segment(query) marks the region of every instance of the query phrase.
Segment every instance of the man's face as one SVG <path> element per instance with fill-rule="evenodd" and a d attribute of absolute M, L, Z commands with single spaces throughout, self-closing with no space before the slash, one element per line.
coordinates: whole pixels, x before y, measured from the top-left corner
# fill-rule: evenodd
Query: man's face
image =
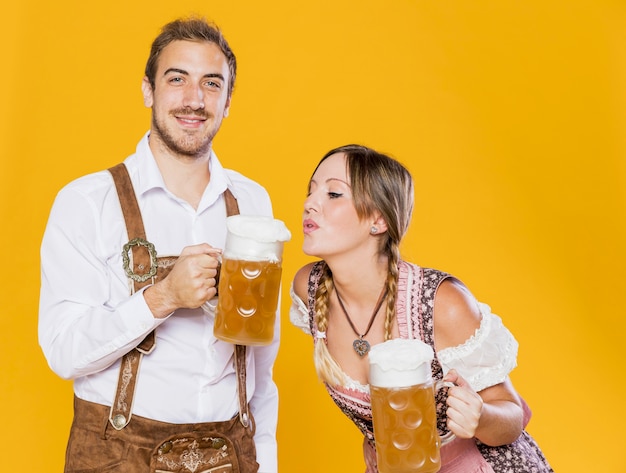
<path fill-rule="evenodd" d="M 223 118 L 227 115 L 230 102 L 228 95 L 229 69 L 226 58 L 217 45 L 207 42 L 175 41 L 164 48 L 158 60 L 154 89 L 150 85 L 149 80 L 145 77 L 142 86 L 145 106 L 152 107 L 152 125 L 150 139 L 151 145 L 164 152 L 192 158 L 205 156 L 210 149 L 212 141 L 220 127 Z"/>

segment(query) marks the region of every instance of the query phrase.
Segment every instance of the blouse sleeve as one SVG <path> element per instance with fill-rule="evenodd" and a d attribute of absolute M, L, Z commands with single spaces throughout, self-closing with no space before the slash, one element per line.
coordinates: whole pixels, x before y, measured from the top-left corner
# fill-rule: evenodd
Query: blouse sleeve
<path fill-rule="evenodd" d="M 296 294 L 293 287 L 293 282 L 290 288 L 290 294 L 292 302 L 289 312 L 290 320 L 293 325 L 299 328 L 308 334 L 311 334 L 309 323 L 309 315 L 307 306 L 305 304 Z"/>
<path fill-rule="evenodd" d="M 518 343 L 508 329 L 504 326 L 500 317 L 492 313 L 490 308 L 487 304 L 479 303 L 482 318 L 480 326 L 472 337 L 461 345 L 444 349 L 438 352 L 437 356 L 442 366 L 444 374 L 453 369 L 457 370 L 470 384 L 475 391 L 479 391 L 502 382 L 507 378 L 509 374 L 516 366 Z"/>

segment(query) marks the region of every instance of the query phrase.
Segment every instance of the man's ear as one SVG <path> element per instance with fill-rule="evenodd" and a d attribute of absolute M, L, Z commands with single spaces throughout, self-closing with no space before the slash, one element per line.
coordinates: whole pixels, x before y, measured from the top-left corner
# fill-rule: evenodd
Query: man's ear
<path fill-rule="evenodd" d="M 223 116 L 224 118 L 228 117 L 231 103 L 231 99 L 229 98 L 228 98 L 225 106 Z"/>
<path fill-rule="evenodd" d="M 151 108 L 154 102 L 153 97 L 153 90 L 149 80 L 147 76 L 143 78 L 141 87 L 144 100 L 144 105 L 149 108 Z"/>

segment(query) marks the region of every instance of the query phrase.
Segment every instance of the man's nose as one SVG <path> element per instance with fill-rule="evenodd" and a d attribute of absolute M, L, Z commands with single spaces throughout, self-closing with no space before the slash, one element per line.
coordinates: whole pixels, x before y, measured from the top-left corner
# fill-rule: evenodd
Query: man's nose
<path fill-rule="evenodd" d="M 204 93 L 201 87 L 197 85 L 192 84 L 187 87 L 185 91 L 184 102 L 184 106 L 193 109 L 193 110 L 204 109 Z"/>

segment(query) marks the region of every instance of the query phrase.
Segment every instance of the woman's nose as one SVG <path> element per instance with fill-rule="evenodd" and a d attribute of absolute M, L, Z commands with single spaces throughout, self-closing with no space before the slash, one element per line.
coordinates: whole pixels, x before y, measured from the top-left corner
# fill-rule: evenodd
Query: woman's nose
<path fill-rule="evenodd" d="M 316 202 L 314 198 L 314 194 L 310 193 L 307 197 L 304 202 L 304 209 L 306 213 L 308 213 L 312 211 L 317 211 L 317 206 Z"/>

